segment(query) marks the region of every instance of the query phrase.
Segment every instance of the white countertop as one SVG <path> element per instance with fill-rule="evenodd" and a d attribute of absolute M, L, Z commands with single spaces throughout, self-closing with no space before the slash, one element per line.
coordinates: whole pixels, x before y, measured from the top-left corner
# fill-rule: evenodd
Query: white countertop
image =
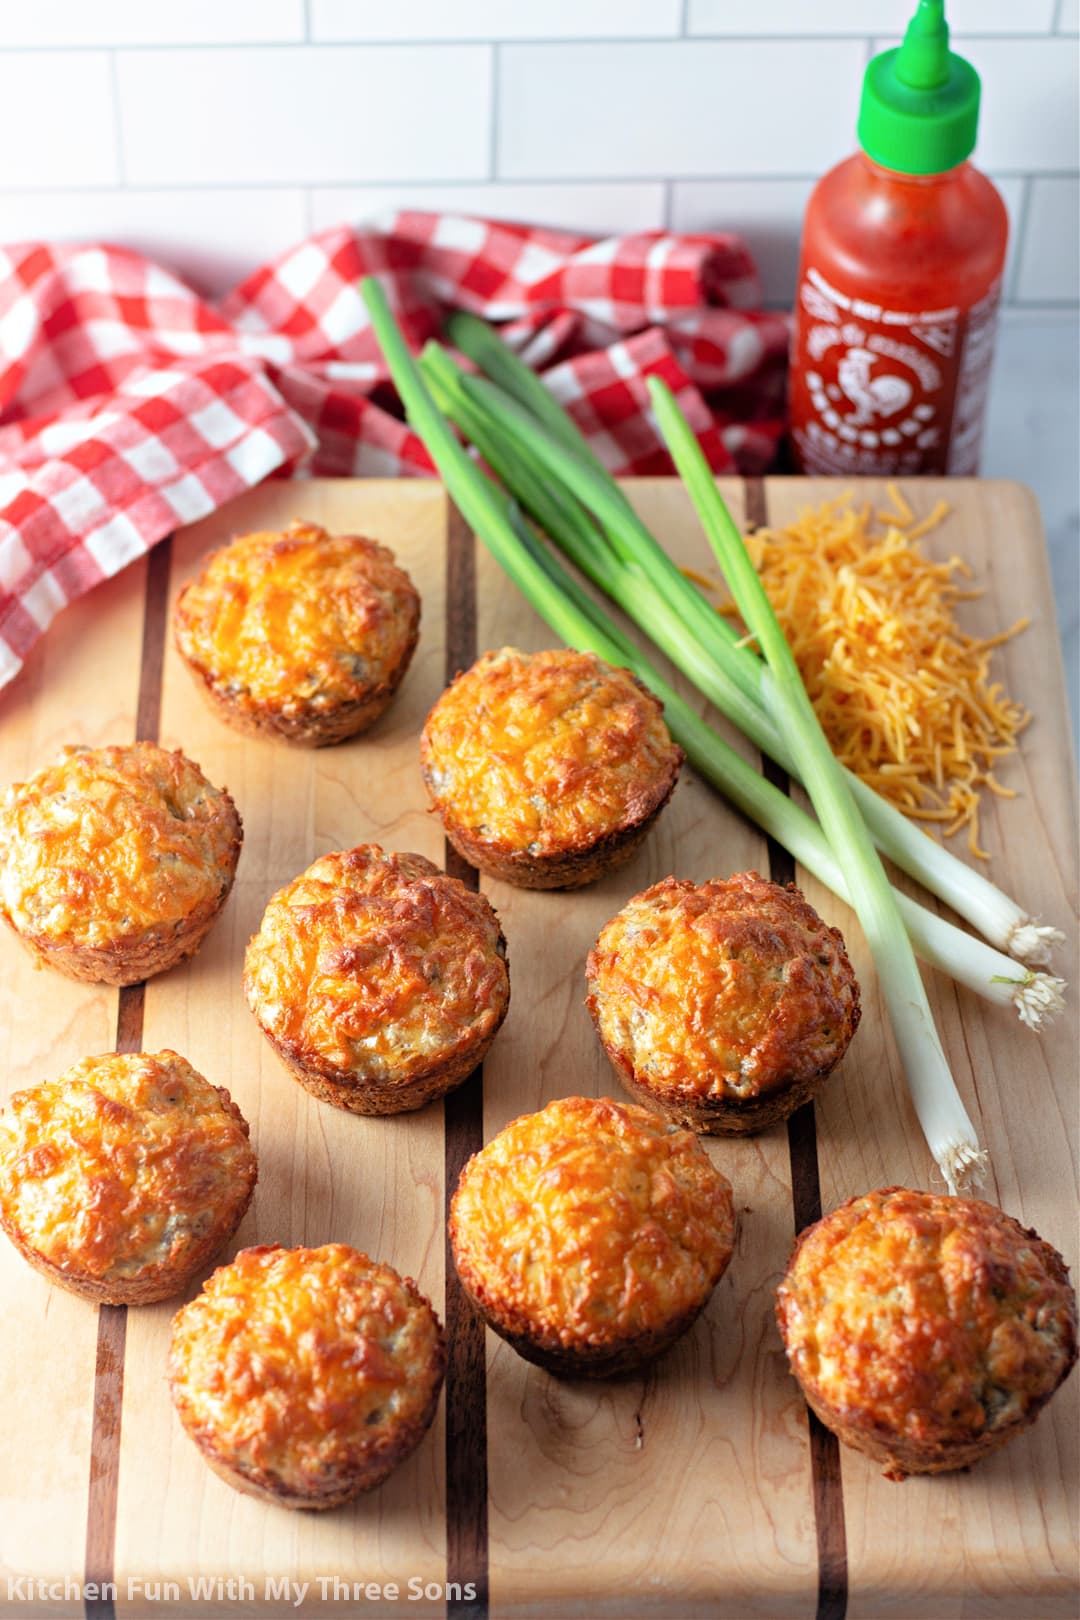
<path fill-rule="evenodd" d="M 1080 463 L 1080 315 L 1070 311 L 1007 310 L 1003 313 L 995 363 L 981 471 L 984 476 L 1013 478 L 1030 485 L 1039 500 L 1048 543 L 1072 719 L 1074 748 L 1080 755 L 1080 487 L 1077 480 Z"/>

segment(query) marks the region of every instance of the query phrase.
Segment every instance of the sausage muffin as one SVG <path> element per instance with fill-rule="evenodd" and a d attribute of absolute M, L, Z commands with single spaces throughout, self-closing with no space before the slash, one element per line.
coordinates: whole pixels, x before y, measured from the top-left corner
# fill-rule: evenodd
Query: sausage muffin
<path fill-rule="evenodd" d="M 239 537 L 210 557 L 198 577 L 185 587 L 176 604 L 174 625 L 177 648 L 216 714 L 236 730 L 309 746 L 331 745 L 366 730 L 386 708 L 408 668 L 419 635 L 420 601 L 412 582 L 387 548 L 368 538 L 332 535 L 318 525 L 295 521 L 284 533 L 262 532 Z"/>
<path fill-rule="evenodd" d="M 25 1259 L 52 1282 L 99 1304 L 141 1304 L 179 1296 L 232 1236 L 248 1207 L 258 1172 L 246 1122 L 227 1091 L 211 1084 L 177 1053 L 167 1050 L 154 1054 L 106 1054 L 77 1062 L 56 1080 L 16 1094 L 0 1121 L 0 1223 Z"/>
<path fill-rule="evenodd" d="M 242 840 L 242 821 L 228 792 L 215 787 L 180 750 L 169 752 L 147 741 L 125 746 L 66 748 L 57 761 L 26 782 L 13 785 L 0 803 L 0 913 L 37 960 L 73 978 L 114 985 L 132 984 L 170 968 L 197 951 L 231 891 Z"/>
<path fill-rule="evenodd" d="M 626 1372 L 662 1353 L 693 1324 L 730 1262 L 735 1232 L 731 1187 L 693 1135 L 636 1106 L 571 1096 L 513 1122 L 466 1163 L 451 1205 L 449 1232 L 455 1266 L 467 1295 L 489 1326 L 528 1360 L 562 1376 L 599 1377 Z"/>
<path fill-rule="evenodd" d="M 707 1134 L 742 1134 L 761 1130 L 786 1117 L 810 1097 L 843 1057 L 860 1019 L 859 989 L 839 931 L 826 925 L 794 886 L 782 887 L 751 872 L 700 884 L 668 877 L 633 898 L 602 931 L 587 961 L 587 1005 L 612 1066 L 631 1095 L 676 1122 Z"/>
<path fill-rule="evenodd" d="M 481 1061 L 506 1015 L 510 993 L 505 941 L 490 902 L 416 853 L 388 854 L 373 844 L 324 856 L 273 896 L 247 950 L 244 981 L 248 1002 L 262 1030 L 289 1071 L 318 1099 L 360 1114 L 393 1114 L 418 1108 L 461 1083 Z"/>
<path fill-rule="evenodd" d="M 378 1485 L 419 1443 L 434 1417 L 445 1368 L 445 1341 L 437 1315 L 413 1281 L 345 1244 L 335 1243 L 316 1248 L 257 1247 L 245 1249 L 208 1279 L 201 1294 L 179 1310 L 173 1321 L 168 1363 L 169 1386 L 180 1420 L 212 1470 L 239 1491 L 289 1508 L 331 1509 Z"/>
<path fill-rule="evenodd" d="M 429 714 L 420 740 L 423 776 L 449 840 L 464 858 L 483 872 L 528 889 L 574 888 L 592 881 L 628 861 L 673 793 L 684 755 L 669 737 L 659 701 L 626 670 L 610 666 L 592 654 L 563 649 L 531 654 L 505 648 L 485 654 L 450 685 Z"/>
<path fill-rule="evenodd" d="M 884 1464 L 888 1478 L 963 1468 L 999 1447 L 1031 1423 L 1069 1372 L 1077 1357 L 1077 1304 L 1061 1255 L 1041 1238 L 987 1202 L 891 1187 L 851 1199 L 801 1234 L 777 1292 L 777 1316 L 789 1363 L 809 1405 L 841 1441 Z"/>

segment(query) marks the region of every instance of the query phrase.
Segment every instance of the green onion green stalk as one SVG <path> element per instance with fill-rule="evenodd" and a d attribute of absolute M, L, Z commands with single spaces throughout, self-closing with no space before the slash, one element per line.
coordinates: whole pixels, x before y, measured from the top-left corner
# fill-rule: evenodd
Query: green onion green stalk
<path fill-rule="evenodd" d="M 512 503 L 509 515 L 520 542 L 579 611 L 583 620 L 572 644 L 580 650 L 601 651 L 597 643 L 589 638 L 588 626 L 594 626 L 610 650 L 600 654 L 630 669 L 662 702 L 669 729 L 698 773 L 716 787 L 750 820 L 787 849 L 802 866 L 849 906 L 852 900 L 842 867 L 836 860 L 819 824 L 743 759 L 681 697 L 577 581 L 562 568 L 523 521 Z M 1024 1024 L 1037 1031 L 1063 1007 L 1063 982 L 1043 972 L 1024 968 L 986 943 L 966 933 L 898 890 L 894 895 L 915 951 L 922 959 L 993 1004 L 1013 1007 Z"/>
<path fill-rule="evenodd" d="M 578 501 L 512 437 L 499 433 L 489 414 L 459 388 L 460 371 L 440 350 L 426 350 L 421 371 L 399 330 L 379 284 L 367 277 L 360 288 L 411 425 L 421 435 L 457 507 L 515 584 L 565 643 L 631 669 L 662 701 L 669 728 L 697 770 L 843 900 L 853 901 L 845 873 L 848 859 L 837 860 L 819 824 L 747 764 L 670 686 L 637 646 L 543 544 L 523 518 L 517 499 L 507 499 L 464 450 L 439 408 L 453 402 L 455 419 L 491 467 L 546 529 L 555 528 L 572 559 L 601 586 L 647 615 L 659 596 L 637 564 L 614 561 L 603 535 Z M 1061 981 L 1018 967 L 1015 962 L 899 893 L 894 899 L 904 922 L 901 932 L 909 958 L 906 929 L 920 955 L 988 999 L 1013 1006 L 1033 1029 L 1060 1004 Z M 967 1151 L 948 1158 L 954 1186 L 978 1169 L 978 1148 L 968 1122 Z M 697 671 L 704 679 L 711 661 L 698 648 Z M 626 512 L 630 507 L 613 484 Z"/>
<path fill-rule="evenodd" d="M 422 361 L 430 381 L 438 384 L 442 406 L 495 469 L 489 449 L 513 449 L 516 469 L 528 468 L 542 488 L 556 478 L 597 521 L 565 527 L 552 527 L 511 476 L 503 479 L 556 543 L 607 594 L 611 596 L 750 740 L 794 776 L 798 774 L 787 742 L 773 720 L 764 690 L 769 678 L 767 666 L 705 600 L 654 539 L 574 425 L 541 382 L 480 319 L 459 313 L 447 324 L 450 341 L 485 370 L 487 378 L 468 377 L 438 345 L 429 345 Z M 1064 940 L 1059 930 L 1039 925 L 1014 900 L 931 838 L 854 774 L 844 774 L 879 849 L 950 906 L 994 945 L 1033 967 L 1048 964 L 1051 946 Z M 707 655 L 712 668 L 707 687 L 698 681 L 700 662 L 687 647 L 689 631 Z"/>
<path fill-rule="evenodd" d="M 772 716 L 788 740 L 799 773 L 833 853 L 848 877 L 852 903 L 873 955 L 914 1107 L 928 1144 L 951 1192 L 979 1183 L 988 1163 L 948 1066 L 903 919 L 874 843 L 814 711 L 794 658 L 739 531 L 721 497 L 700 446 L 669 389 L 657 379 L 650 379 L 649 392 L 660 429 L 697 512 L 740 613 L 759 644 L 771 677 L 764 691 Z"/>
<path fill-rule="evenodd" d="M 463 372 L 437 344 L 428 344 L 419 363 L 439 406 L 458 426 L 545 532 L 600 589 L 613 598 L 690 680 L 756 744 L 790 769 L 794 763 L 769 717 L 757 706 L 769 675 L 758 657 L 748 654 L 759 698 L 755 702 L 728 672 L 732 660 L 710 655 L 687 630 L 684 618 L 659 596 L 638 568 L 620 566 L 584 507 L 554 480 L 546 465 L 532 455 L 529 440 L 508 435 L 493 412 L 480 403 Z M 1063 1007 L 1063 981 L 1013 960 L 919 907 L 912 938 L 920 955 L 993 1002 L 1011 1003 L 1024 1023 L 1037 1031 Z M 739 807 L 794 852 L 795 829 L 783 832 L 784 810 L 776 804 L 749 806 L 744 798 Z M 828 856 L 829 876 L 824 872 L 823 840 L 815 856 L 808 851 L 804 863 L 834 892 L 847 899 L 847 891 L 836 863 Z M 901 822 L 904 835 L 936 851 L 938 847 L 868 790 L 863 790 L 874 803 Z M 776 791 L 755 773 L 751 774 L 766 798 Z M 978 877 L 948 855 L 945 862 L 965 876 Z M 717 626 L 735 641 L 730 628 L 717 619 Z M 732 770 L 747 769 L 737 755 Z"/>

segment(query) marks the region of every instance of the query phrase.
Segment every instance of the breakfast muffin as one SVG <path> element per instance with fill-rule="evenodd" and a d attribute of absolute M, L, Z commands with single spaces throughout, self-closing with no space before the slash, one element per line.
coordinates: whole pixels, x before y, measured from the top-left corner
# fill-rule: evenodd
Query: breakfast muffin
<path fill-rule="evenodd" d="M 262 1030 L 290 1072 L 317 1098 L 358 1114 L 391 1114 L 419 1108 L 462 1082 L 481 1061 L 507 1013 L 510 989 L 504 937 L 490 902 L 415 853 L 387 854 L 373 843 L 322 857 L 272 897 L 247 950 L 244 981 L 248 1002 Z"/>
<path fill-rule="evenodd" d="M 109 1054 L 80 1060 L 57 1079 L 15 1094 L 0 1121 L 0 1223 L 24 1258 L 51 1281 L 100 1304 L 142 1304 L 178 1296 L 232 1236 L 248 1207 L 258 1172 L 245 1121 L 228 1092 L 209 1083 L 177 1053 L 167 1050 L 154 1054 Z"/>
<path fill-rule="evenodd" d="M 1054 1248 L 995 1207 L 982 1201 L 891 1187 L 851 1199 L 801 1234 L 777 1294 L 778 1323 L 792 1371 L 813 1411 L 842 1441 L 884 1464 L 889 1478 L 963 1468 L 996 1449 L 1031 1423 L 1070 1371 L 1077 1357 L 1077 1307 L 1066 1266 Z"/>
<path fill-rule="evenodd" d="M 484 872 L 528 889 L 571 888 L 586 884 L 623 864 L 634 852 L 672 794 L 684 755 L 669 737 L 659 702 L 628 671 L 610 666 L 592 654 L 563 649 L 530 654 L 507 648 L 485 654 L 449 686 L 428 716 L 421 739 L 422 774 L 450 842 L 467 861 Z"/>
<path fill-rule="evenodd" d="M 693 1324 L 730 1262 L 735 1234 L 731 1187 L 693 1135 L 636 1106 L 571 1096 L 513 1122 L 466 1163 L 451 1205 L 449 1232 L 455 1265 L 465 1291 L 488 1325 L 528 1360 L 561 1375 L 598 1377 L 626 1372 L 662 1353 Z"/>
<path fill-rule="evenodd" d="M 65 748 L 57 761 L 26 782 L 12 785 L 0 803 L 0 913 L 37 960 L 73 978 L 114 985 L 132 984 L 170 968 L 196 951 L 221 910 L 232 886 L 242 841 L 241 819 L 228 792 L 215 787 L 180 750 L 169 752 L 147 741 L 127 746 Z"/>
<path fill-rule="evenodd" d="M 386 708 L 408 668 L 419 635 L 420 603 L 417 592 L 388 549 L 368 538 L 332 535 L 318 525 L 295 521 L 284 533 L 264 532 L 241 536 L 209 558 L 198 577 L 184 588 L 177 602 L 174 621 L 176 645 L 217 716 L 237 730 L 310 746 L 332 745 L 366 730 Z"/>
<path fill-rule="evenodd" d="M 668 877 L 635 897 L 605 926 L 587 960 L 588 1007 L 612 1067 L 632 1096 L 676 1122 L 707 1134 L 742 1134 L 761 1130 L 786 1117 L 810 1097 L 843 1057 L 860 1019 L 859 989 L 839 931 L 826 925 L 794 886 L 782 887 L 751 872 L 702 884 Z"/>
<path fill-rule="evenodd" d="M 445 1370 L 445 1337 L 435 1312 L 413 1282 L 345 1244 L 335 1243 L 316 1248 L 259 1247 L 246 1249 L 210 1276 L 199 1296 L 179 1310 L 173 1321 L 167 1371 L 179 1418 L 211 1468 L 238 1491 L 290 1508 L 331 1509 L 378 1485 L 419 1443 L 433 1419 Z"/>

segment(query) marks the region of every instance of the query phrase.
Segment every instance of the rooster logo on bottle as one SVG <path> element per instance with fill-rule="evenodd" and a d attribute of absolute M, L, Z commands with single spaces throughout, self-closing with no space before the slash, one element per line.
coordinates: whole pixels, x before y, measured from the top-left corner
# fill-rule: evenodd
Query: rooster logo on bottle
<path fill-rule="evenodd" d="M 901 376 L 888 372 L 875 377 L 871 375 L 874 364 L 879 358 L 868 349 L 856 346 L 847 349 L 838 362 L 836 376 L 840 390 L 855 407 L 855 411 L 847 414 L 846 421 L 851 426 L 870 426 L 877 419 L 889 419 L 908 406 L 913 392 L 911 384 Z"/>
<path fill-rule="evenodd" d="M 863 324 L 842 320 L 834 308 L 830 320 L 819 320 L 806 334 L 806 355 L 816 365 L 805 371 L 805 382 L 816 421 L 813 429 L 819 446 L 851 458 L 841 445 L 868 451 L 903 449 L 905 459 L 938 443 L 939 435 L 934 397 L 943 380 L 938 363 L 920 346 L 908 340 L 910 335 L 896 331 L 869 333 Z M 801 297 L 808 308 L 814 300 L 814 314 L 822 314 L 820 293 L 804 284 Z"/>

